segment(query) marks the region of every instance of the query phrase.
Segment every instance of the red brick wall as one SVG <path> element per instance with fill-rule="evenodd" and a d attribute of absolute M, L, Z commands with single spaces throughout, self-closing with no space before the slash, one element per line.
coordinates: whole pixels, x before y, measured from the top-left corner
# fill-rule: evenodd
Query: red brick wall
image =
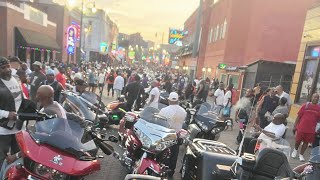
<path fill-rule="evenodd" d="M 56 37 L 56 27 L 49 25 L 45 27 L 36 23 L 24 19 L 24 15 L 21 13 L 16 11 L 6 7 L 5 11 L 7 12 L 6 16 L 3 18 L 7 18 L 6 29 L 7 34 L 6 35 L 7 40 L 6 44 L 7 50 L 2 55 L 6 56 L 10 55 L 14 55 L 15 46 L 14 29 L 15 27 L 19 27 L 37 32 L 45 34 L 53 38 L 54 40 Z"/>

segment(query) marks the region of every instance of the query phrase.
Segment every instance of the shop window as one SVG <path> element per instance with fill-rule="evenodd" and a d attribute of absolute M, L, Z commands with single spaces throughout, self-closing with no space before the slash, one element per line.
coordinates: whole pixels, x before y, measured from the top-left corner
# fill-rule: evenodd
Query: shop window
<path fill-rule="evenodd" d="M 239 76 L 237 75 L 230 75 L 229 78 L 228 84 L 233 84 L 234 86 L 233 85 L 234 89 L 238 89 L 239 87 L 239 82 L 238 84 L 239 80 Z"/>
<path fill-rule="evenodd" d="M 227 82 L 227 75 L 226 74 L 222 74 L 220 80 L 221 83 L 222 81 L 225 85 Z"/>
<path fill-rule="evenodd" d="M 316 88 L 313 88 L 314 84 L 313 83 L 317 76 L 317 68 L 319 64 L 319 61 L 317 60 L 305 60 L 305 67 L 303 71 L 302 71 L 303 73 L 300 80 L 300 92 L 298 93 L 299 95 L 297 99 L 297 102 L 301 104 L 306 102 L 310 100 L 311 95 L 314 93 Z M 320 86 L 317 85 L 316 87 L 320 87 Z M 319 80 L 318 83 L 319 85 Z"/>

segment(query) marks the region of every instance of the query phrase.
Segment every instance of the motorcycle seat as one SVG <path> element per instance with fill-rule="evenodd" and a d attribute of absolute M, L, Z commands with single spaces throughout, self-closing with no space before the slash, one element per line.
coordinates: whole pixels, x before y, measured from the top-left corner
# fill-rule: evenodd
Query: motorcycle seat
<path fill-rule="evenodd" d="M 263 180 L 268 179 L 273 179 L 278 176 L 283 177 L 292 177 L 293 174 L 287 158 L 285 154 L 284 153 L 280 151 L 275 149 L 265 148 L 259 153 L 257 158 L 256 163 L 252 170 L 253 179 L 259 179 Z"/>

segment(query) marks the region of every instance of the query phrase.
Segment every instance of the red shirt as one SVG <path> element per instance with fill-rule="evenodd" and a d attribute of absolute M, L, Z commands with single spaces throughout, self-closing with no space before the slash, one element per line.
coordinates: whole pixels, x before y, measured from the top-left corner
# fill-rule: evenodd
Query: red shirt
<path fill-rule="evenodd" d="M 29 99 L 29 93 L 28 88 L 24 85 L 26 84 L 22 83 L 21 84 L 22 91 L 25 97 L 25 98 Z"/>
<path fill-rule="evenodd" d="M 298 125 L 297 126 L 297 130 L 304 133 L 310 133 L 314 134 L 317 123 L 320 119 L 320 106 L 317 104 L 315 105 L 311 103 L 307 103 L 309 104 L 304 104 L 300 109 L 298 113 L 299 118 L 300 116 L 300 121 Z"/>
<path fill-rule="evenodd" d="M 60 73 L 59 72 L 56 76 L 56 80 L 59 82 L 60 82 L 64 89 L 66 88 L 66 79 L 64 74 Z"/>

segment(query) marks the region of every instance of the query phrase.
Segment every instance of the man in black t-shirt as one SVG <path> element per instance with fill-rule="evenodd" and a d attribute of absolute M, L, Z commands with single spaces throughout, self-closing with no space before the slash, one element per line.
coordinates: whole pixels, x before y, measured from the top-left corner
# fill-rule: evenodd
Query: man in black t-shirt
<path fill-rule="evenodd" d="M 141 85 L 140 80 L 140 76 L 138 75 L 135 76 L 135 81 L 131 83 L 126 86 L 124 94 L 125 94 L 127 101 L 128 110 L 129 109 L 131 110 L 134 104 L 135 100 L 136 102 L 135 110 L 139 110 L 141 107 L 141 95 L 144 95 L 144 87 Z"/>

